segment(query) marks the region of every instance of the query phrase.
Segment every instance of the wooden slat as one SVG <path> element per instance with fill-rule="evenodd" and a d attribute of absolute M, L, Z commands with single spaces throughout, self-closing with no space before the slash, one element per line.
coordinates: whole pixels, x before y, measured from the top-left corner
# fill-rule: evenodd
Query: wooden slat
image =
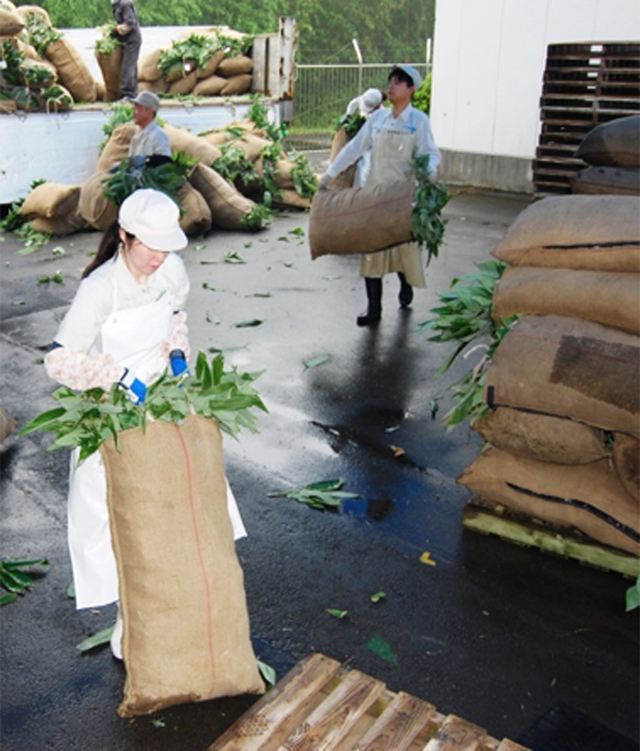
<path fill-rule="evenodd" d="M 285 741 L 282 747 L 290 751 L 328 751 L 332 749 L 341 750 L 341 741 L 347 736 L 358 721 L 385 690 L 385 684 L 357 670 L 348 672 L 340 683 L 304 722 L 296 732 Z"/>
<path fill-rule="evenodd" d="M 430 723 L 434 723 L 433 734 L 437 728 L 433 721 L 441 717 L 433 705 L 403 692 L 399 692 L 380 716 L 358 742 L 354 747 L 354 751 L 406 751 Z"/>
<path fill-rule="evenodd" d="M 498 741 L 488 736 L 484 729 L 472 723 L 454 715 L 448 715 L 435 735 L 425 747 L 424 751 L 497 751 Z"/>
<path fill-rule="evenodd" d="M 266 694 L 227 731 L 224 736 L 209 747 L 209 751 L 253 751 L 277 748 L 295 730 L 296 724 L 314 699 L 318 698 L 320 690 L 342 669 L 340 663 L 321 654 L 314 654 L 300 662 L 271 691 Z"/>

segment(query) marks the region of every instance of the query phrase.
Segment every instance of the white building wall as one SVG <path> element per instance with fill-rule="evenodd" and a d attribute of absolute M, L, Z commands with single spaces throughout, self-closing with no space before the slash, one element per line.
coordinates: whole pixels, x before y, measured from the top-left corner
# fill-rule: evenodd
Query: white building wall
<path fill-rule="evenodd" d="M 443 177 L 508 190 L 530 191 L 530 163 L 535 154 L 540 124 L 539 107 L 547 45 L 552 43 L 640 41 L 640 2 L 636 0 L 437 0 L 436 11 L 431 119 L 435 137 L 444 154 Z"/>

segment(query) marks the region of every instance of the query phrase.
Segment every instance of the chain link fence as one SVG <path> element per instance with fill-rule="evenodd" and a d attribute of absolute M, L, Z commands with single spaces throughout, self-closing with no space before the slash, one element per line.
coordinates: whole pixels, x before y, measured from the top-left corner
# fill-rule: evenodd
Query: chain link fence
<path fill-rule="evenodd" d="M 330 147 L 335 123 L 345 112 L 349 102 L 369 88 L 380 88 L 386 92 L 387 77 L 394 64 L 365 64 L 297 65 L 294 101 L 294 117 L 288 128 L 289 133 L 287 143 L 290 147 L 299 150 L 322 150 Z M 411 63 L 425 78 L 430 70 L 430 63 Z"/>

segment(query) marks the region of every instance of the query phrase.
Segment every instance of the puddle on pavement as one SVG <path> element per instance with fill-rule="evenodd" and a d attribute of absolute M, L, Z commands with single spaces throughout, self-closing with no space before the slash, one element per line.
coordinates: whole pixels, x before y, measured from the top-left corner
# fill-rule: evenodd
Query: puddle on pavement
<path fill-rule="evenodd" d="M 342 503 L 342 513 L 356 518 L 377 521 L 381 521 L 393 514 L 395 507 L 395 502 L 389 498 L 383 498 L 379 499 L 345 499 Z"/>

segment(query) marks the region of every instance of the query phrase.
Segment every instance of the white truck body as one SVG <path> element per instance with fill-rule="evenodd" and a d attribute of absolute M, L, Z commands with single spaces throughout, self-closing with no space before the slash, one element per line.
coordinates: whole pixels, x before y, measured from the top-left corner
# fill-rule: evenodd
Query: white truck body
<path fill-rule="evenodd" d="M 103 127 L 108 121 L 112 112 L 110 103 L 100 103 L 79 106 L 65 113 L 32 113 L 0 114 L 0 205 L 9 204 L 27 195 L 34 180 L 43 180 L 70 185 L 79 185 L 96 172 L 100 144 L 105 137 Z M 260 95 L 260 102 L 268 109 L 270 119 L 276 126 L 293 118 L 293 90 L 295 74 L 295 52 L 297 40 L 294 19 L 282 18 L 277 33 L 256 36 L 253 47 L 254 64 L 252 93 Z M 163 101 L 159 117 L 173 126 L 187 128 L 194 134 L 221 127 L 246 116 L 254 101 L 244 96 L 225 98 L 218 97 L 194 102 Z M 140 57 L 189 33 L 196 33 L 204 27 L 143 27 L 142 32 L 143 42 Z M 99 31 L 87 29 L 61 30 L 77 48 L 97 80 L 101 80 L 101 73 L 93 52 Z"/>

